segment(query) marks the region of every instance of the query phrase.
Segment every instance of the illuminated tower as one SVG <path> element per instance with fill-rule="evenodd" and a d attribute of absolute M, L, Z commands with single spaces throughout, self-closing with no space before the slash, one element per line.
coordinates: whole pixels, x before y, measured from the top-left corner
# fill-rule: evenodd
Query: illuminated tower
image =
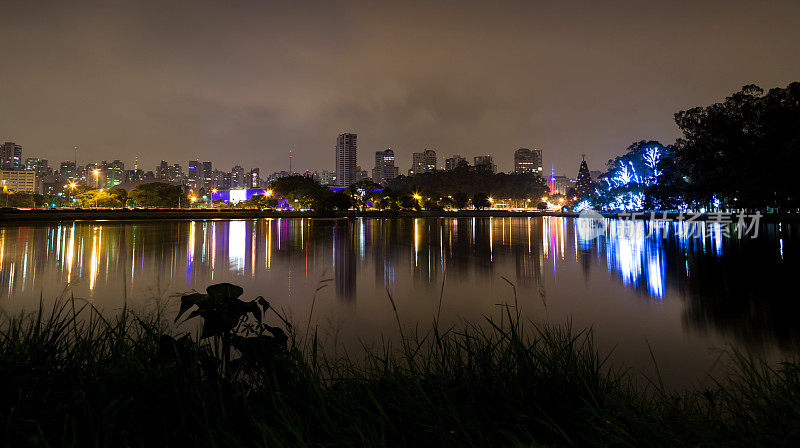
<path fill-rule="evenodd" d="M 356 182 L 357 172 L 356 168 L 357 152 L 357 134 L 351 133 L 343 133 L 338 136 L 335 149 L 336 163 L 336 177 L 338 186 L 347 187 Z"/>
<path fill-rule="evenodd" d="M 548 179 L 548 186 L 550 189 L 550 194 L 556 194 L 557 188 L 556 176 L 555 175 L 554 166 L 551 166 L 551 174 Z"/>

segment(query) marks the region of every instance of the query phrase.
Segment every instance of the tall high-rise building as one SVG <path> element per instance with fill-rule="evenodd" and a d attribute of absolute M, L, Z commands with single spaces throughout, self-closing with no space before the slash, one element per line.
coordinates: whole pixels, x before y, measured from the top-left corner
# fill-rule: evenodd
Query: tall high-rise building
<path fill-rule="evenodd" d="M 22 146 L 12 142 L 5 142 L 0 148 L 0 169 L 7 170 L 18 170 L 22 169 Z"/>
<path fill-rule="evenodd" d="M 244 167 L 237 165 L 232 168 L 231 173 L 231 188 L 236 189 L 240 189 L 245 187 L 245 182 Z"/>
<path fill-rule="evenodd" d="M 481 155 L 479 156 L 475 156 L 473 160 L 473 165 L 476 167 L 481 167 L 494 173 L 496 172 L 497 168 L 493 161 L 492 155 Z"/>
<path fill-rule="evenodd" d="M 247 180 L 247 184 L 248 188 L 260 188 L 260 172 L 259 168 L 252 168 L 249 173 Z"/>
<path fill-rule="evenodd" d="M 119 160 L 115 160 L 110 163 L 105 161 L 102 162 L 100 170 L 103 178 L 101 185 L 105 185 L 106 188 L 111 188 L 124 182 L 124 163 Z"/>
<path fill-rule="evenodd" d="M 351 133 L 343 133 L 338 136 L 335 150 L 336 176 L 338 186 L 348 187 L 355 182 L 358 174 L 356 169 L 357 165 L 357 134 Z"/>
<path fill-rule="evenodd" d="M 230 173 L 215 169 L 214 168 L 212 176 L 213 177 L 212 188 L 223 190 L 228 190 L 231 186 L 231 177 Z"/>
<path fill-rule="evenodd" d="M 466 160 L 463 156 L 456 154 L 451 157 L 447 158 L 445 161 L 445 169 L 448 170 L 453 170 L 462 162 L 466 162 Z"/>
<path fill-rule="evenodd" d="M 160 164 L 156 168 L 155 173 L 157 179 L 162 180 L 168 180 L 169 176 L 169 168 L 168 164 L 165 160 L 161 160 Z"/>
<path fill-rule="evenodd" d="M 213 171 L 212 162 L 208 161 L 204 161 L 202 164 L 202 187 L 208 195 L 214 187 L 213 184 Z"/>
<path fill-rule="evenodd" d="M 60 164 L 58 175 L 60 181 L 65 182 L 78 182 L 78 172 L 75 161 L 65 161 Z"/>
<path fill-rule="evenodd" d="M 437 160 L 435 151 L 427 149 L 422 152 L 416 152 L 412 154 L 412 165 L 409 171 L 409 175 L 419 174 L 423 173 L 436 171 Z"/>
<path fill-rule="evenodd" d="M 398 167 L 395 166 L 395 157 L 391 148 L 388 148 L 384 151 L 376 151 L 375 156 L 375 167 L 372 173 L 373 182 L 384 185 L 388 181 L 398 176 Z"/>
<path fill-rule="evenodd" d="M 24 169 L 30 171 L 35 171 L 37 179 L 39 179 L 51 174 L 49 166 L 47 159 L 33 158 L 27 158 L 24 165 Z"/>
<path fill-rule="evenodd" d="M 542 151 L 537 149 L 519 148 L 514 153 L 514 173 L 520 174 L 521 173 L 542 173 Z"/>
<path fill-rule="evenodd" d="M 189 161 L 187 172 L 188 186 L 193 189 L 199 189 L 202 185 L 202 167 L 200 164 L 200 162 L 195 160 L 196 161 Z"/>
<path fill-rule="evenodd" d="M 181 164 L 176 163 L 170 168 L 169 179 L 172 182 L 178 182 L 182 184 L 186 183 L 185 182 Z"/>

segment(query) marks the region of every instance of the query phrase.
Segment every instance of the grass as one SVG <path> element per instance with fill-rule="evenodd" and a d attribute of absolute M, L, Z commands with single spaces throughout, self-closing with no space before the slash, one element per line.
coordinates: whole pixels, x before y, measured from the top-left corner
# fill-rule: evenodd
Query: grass
<path fill-rule="evenodd" d="M 319 351 L 314 329 L 301 339 L 291 327 L 289 350 L 267 362 L 250 365 L 233 375 L 223 375 L 213 343 L 198 343 L 192 338 L 170 338 L 169 318 L 156 313 L 145 318 L 126 310 L 108 320 L 87 305 L 77 309 L 71 300 L 37 313 L 6 317 L 0 328 L 0 444 L 13 446 L 477 446 L 800 446 L 800 367 L 795 361 L 772 366 L 737 351 L 730 352 L 730 370 L 709 388 L 669 394 L 656 378 L 648 387 L 634 385 L 628 372 L 612 369 L 609 361 L 595 350 L 591 332 L 564 326 L 537 326 L 520 318 L 514 306 L 507 306 L 500 317 L 444 329 L 435 319 L 429 332 L 406 332 L 397 344 L 342 359 L 328 359 Z"/>

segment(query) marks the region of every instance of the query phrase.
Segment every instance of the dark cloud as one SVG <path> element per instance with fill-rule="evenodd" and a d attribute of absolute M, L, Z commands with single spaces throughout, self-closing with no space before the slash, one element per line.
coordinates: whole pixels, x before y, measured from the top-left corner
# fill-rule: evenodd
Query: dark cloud
<path fill-rule="evenodd" d="M 646 138 L 671 142 L 677 134 L 671 115 L 680 109 L 717 101 L 749 82 L 772 88 L 800 79 L 800 31 L 795 23 L 800 14 L 798 2 L 548 2 L 484 2 L 472 5 L 462 2 L 290 2 L 204 1 L 68 2 L 4 1 L 0 6 L 0 51 L 4 63 L 0 75 L 0 138 L 23 143 L 26 155 L 40 155 L 55 160 L 71 158 L 73 145 L 80 145 L 80 161 L 120 158 L 130 163 L 136 154 L 148 168 L 163 158 L 183 164 L 193 158 L 207 159 L 226 169 L 237 163 L 270 171 L 286 168 L 288 148 L 295 150 L 295 168 L 333 169 L 333 143 L 339 131 L 359 132 L 360 162 L 371 169 L 374 150 L 395 147 L 403 171 L 410 162 L 410 153 L 430 146 L 442 155 L 492 153 L 502 169 L 510 169 L 513 150 L 522 145 L 544 149 L 545 164 L 572 175 L 583 152 L 596 168 L 633 141 Z"/>

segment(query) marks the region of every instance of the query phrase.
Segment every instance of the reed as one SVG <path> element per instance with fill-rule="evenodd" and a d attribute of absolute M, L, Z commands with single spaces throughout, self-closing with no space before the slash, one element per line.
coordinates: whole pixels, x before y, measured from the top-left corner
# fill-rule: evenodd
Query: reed
<path fill-rule="evenodd" d="M 634 374 L 617 368 L 594 347 L 592 332 L 565 325 L 537 325 L 521 318 L 515 303 L 504 306 L 500 315 L 444 328 L 435 317 L 428 331 L 404 329 L 401 341 L 331 360 L 320 350 L 315 331 L 300 331 L 282 323 L 290 338 L 285 349 L 271 355 L 268 362 L 245 362 L 235 369 L 224 369 L 213 340 L 178 335 L 163 314 L 138 315 L 126 309 L 108 318 L 91 307 L 68 300 L 34 313 L 4 317 L 0 329 L 0 427 L 4 446 L 546 446 L 800 446 L 800 369 L 797 361 L 773 365 L 732 349 L 727 371 L 707 388 L 669 393 L 657 379 L 645 385 L 632 381 Z"/>

